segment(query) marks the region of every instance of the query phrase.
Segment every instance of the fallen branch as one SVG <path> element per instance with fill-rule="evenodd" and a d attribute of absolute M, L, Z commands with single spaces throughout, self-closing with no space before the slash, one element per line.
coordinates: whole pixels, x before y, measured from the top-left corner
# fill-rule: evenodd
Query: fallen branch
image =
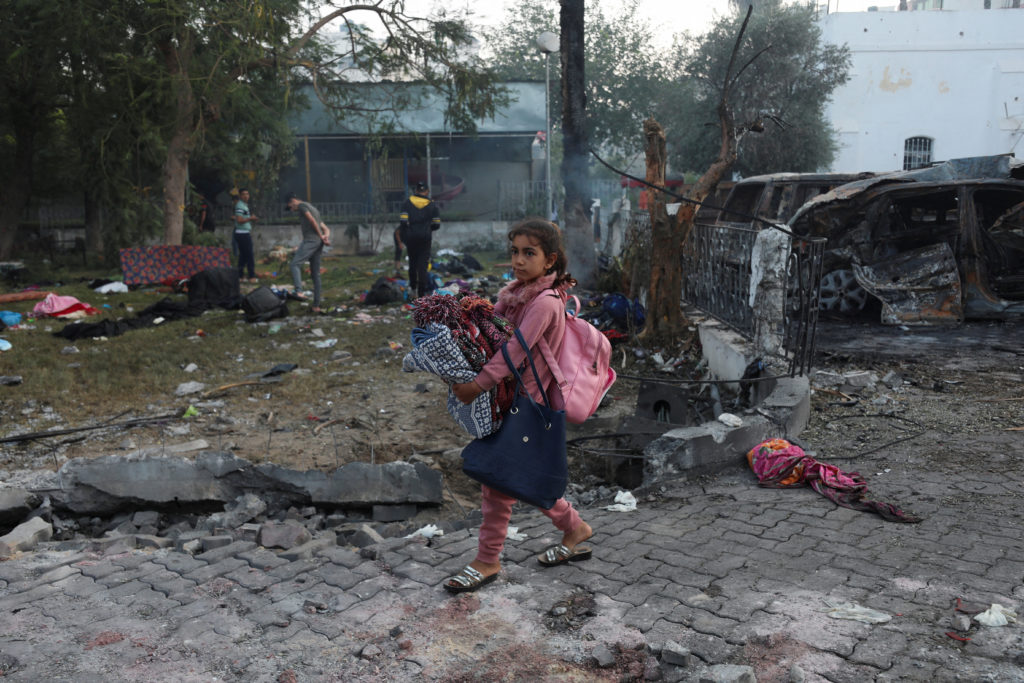
<path fill-rule="evenodd" d="M 838 396 L 848 401 L 858 401 L 855 397 L 848 395 L 843 392 L 834 389 L 824 388 L 814 388 L 813 391 L 818 392 L 826 393 Z"/>
<path fill-rule="evenodd" d="M 324 422 L 319 423 L 314 427 L 313 432 L 314 435 L 318 435 L 322 430 L 328 426 L 341 422 L 343 420 L 337 419 L 331 419 Z"/>
<path fill-rule="evenodd" d="M 0 443 L 11 443 L 34 440 L 42 438 L 113 427 L 130 427 L 143 425 L 147 423 L 180 418 L 177 413 L 158 416 L 132 419 L 119 423 L 111 423 L 109 420 L 99 424 L 86 427 L 80 427 L 23 434 L 0 439 Z"/>
<path fill-rule="evenodd" d="M 223 385 L 207 391 L 200 395 L 203 398 L 209 398 L 222 391 L 243 386 L 259 385 L 264 384 L 280 382 L 280 377 L 263 377 L 259 379 L 236 382 Z"/>
<path fill-rule="evenodd" d="M 1024 431 L 1024 426 L 1019 426 L 1017 427 L 1005 428 L 1005 431 Z"/>
<path fill-rule="evenodd" d="M 978 402 L 1003 402 L 1024 401 L 1024 397 L 1011 397 L 1009 398 L 981 399 L 978 400 Z"/>

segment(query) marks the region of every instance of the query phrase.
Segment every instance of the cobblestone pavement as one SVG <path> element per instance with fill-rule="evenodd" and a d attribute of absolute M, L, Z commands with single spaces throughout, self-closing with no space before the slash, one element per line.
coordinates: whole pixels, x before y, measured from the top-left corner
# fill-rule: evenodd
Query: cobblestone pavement
<path fill-rule="evenodd" d="M 1017 609 L 1024 597 L 1024 528 L 1021 524 L 1023 481 L 1018 468 L 1000 474 L 964 472 L 958 479 L 916 471 L 887 479 L 886 495 L 926 518 L 921 524 L 893 524 L 871 514 L 840 508 L 808 489 L 759 489 L 747 472 L 728 472 L 710 482 L 679 482 L 642 497 L 634 513 L 585 508 L 584 516 L 595 528 L 593 560 L 544 569 L 533 558 L 557 538 L 547 519 L 519 507 L 512 520 L 527 540 L 509 541 L 502 578 L 478 592 L 451 598 L 440 587 L 441 581 L 473 557 L 475 534 L 465 531 L 430 540 L 394 539 L 362 551 L 332 545 L 290 561 L 251 542 L 238 542 L 195 556 L 167 549 L 108 554 L 48 548 L 0 564 L 0 672 L 10 681 L 201 681 L 624 680 L 702 680 L 716 663 L 752 666 L 758 681 L 786 680 L 802 672 L 806 680 L 1024 680 L 1024 643 L 1019 625 L 965 628 L 968 615 L 954 608 L 986 608 L 993 602 Z M 890 614 L 891 620 L 880 625 L 830 618 L 829 603 L 850 602 Z"/>
<path fill-rule="evenodd" d="M 393 539 L 361 550 L 321 541 L 288 558 L 242 540 L 195 556 L 169 549 L 94 551 L 52 543 L 0 564 L 0 673 L 5 681 L 494 681 L 743 680 L 731 665 L 750 666 L 759 681 L 1024 681 L 1024 640 L 1021 623 L 991 628 L 970 620 L 970 613 L 997 603 L 1024 614 L 1024 474 L 1018 434 L 1003 429 L 1022 414 L 1007 412 L 1008 418 L 937 430 L 887 447 L 884 459 L 861 459 L 858 464 L 876 497 L 924 517 L 920 524 L 891 524 L 874 515 L 838 507 L 810 489 L 761 489 L 747 469 L 668 482 L 640 495 L 637 511 L 580 510 L 595 530 L 593 560 L 544 569 L 533 557 L 560 539 L 545 517 L 517 506 L 512 522 L 525 539 L 508 541 L 501 578 L 478 592 L 452 598 L 440 588 L 443 580 L 474 557 L 475 529 L 432 539 Z M 892 619 L 875 624 L 829 616 L 827 609 L 844 602 L 884 612 Z M 972 345 L 956 337 L 946 362 L 959 367 Z M 1020 387 L 1020 363 L 1013 354 L 995 361 Z M 810 450 L 837 445 L 806 443 Z"/>

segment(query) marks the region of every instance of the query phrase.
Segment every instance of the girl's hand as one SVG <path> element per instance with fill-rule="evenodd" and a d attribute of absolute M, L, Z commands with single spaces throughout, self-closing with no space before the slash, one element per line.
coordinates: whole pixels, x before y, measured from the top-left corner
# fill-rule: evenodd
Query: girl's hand
<path fill-rule="evenodd" d="M 469 404 L 482 393 L 482 390 L 475 380 L 467 383 L 456 383 L 451 385 L 453 392 L 458 400 L 464 404 Z"/>

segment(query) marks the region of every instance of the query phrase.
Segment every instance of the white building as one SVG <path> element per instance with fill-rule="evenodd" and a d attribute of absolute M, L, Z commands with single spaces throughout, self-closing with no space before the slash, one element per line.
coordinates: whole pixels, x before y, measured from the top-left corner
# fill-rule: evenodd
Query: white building
<path fill-rule="evenodd" d="M 865 12 L 836 12 L 834 6 L 820 16 L 824 42 L 849 45 L 853 59 L 848 83 L 835 91 L 827 114 L 839 134 L 840 149 L 829 171 L 886 171 L 913 168 L 931 161 L 1014 152 L 1018 158 L 1024 156 L 1024 16 L 1019 0 L 907 0 L 911 10 L 917 7 L 927 11 L 893 11 L 898 5 Z"/>

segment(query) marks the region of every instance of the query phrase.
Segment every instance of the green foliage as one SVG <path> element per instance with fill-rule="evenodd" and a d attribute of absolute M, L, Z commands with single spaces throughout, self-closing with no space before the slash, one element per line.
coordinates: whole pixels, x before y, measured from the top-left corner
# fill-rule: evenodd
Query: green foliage
<path fill-rule="evenodd" d="M 837 150 L 834 132 L 825 118 L 824 108 L 832 91 L 847 81 L 850 61 L 848 48 L 824 44 L 811 7 L 797 3 L 785 4 L 778 0 L 756 3 L 734 66 L 735 79 L 729 104 L 734 119 L 739 125 L 761 122 L 765 131 L 743 136 L 734 169 L 744 175 L 782 171 L 809 172 L 829 167 Z M 701 171 L 716 158 L 720 141 L 719 117 L 716 111 L 726 70 L 744 16 L 736 14 L 722 18 L 702 37 L 685 34 L 676 38 L 674 67 L 680 75 L 657 117 L 668 133 L 671 164 L 679 171 Z"/>
<path fill-rule="evenodd" d="M 585 67 L 588 138 L 607 153 L 609 159 L 619 162 L 635 159 L 643 151 L 642 121 L 656 111 L 657 104 L 669 86 L 668 55 L 658 50 L 650 41 L 652 27 L 638 13 L 639 0 L 628 0 L 612 15 L 606 15 L 598 3 L 587 3 L 585 7 Z M 536 36 L 545 31 L 560 33 L 558 3 L 551 0 L 526 0 L 516 4 L 498 27 L 485 33 L 485 43 L 493 55 L 490 62 L 505 79 L 543 81 L 545 77 L 545 58 L 536 45 Z M 558 53 L 550 54 L 551 98 L 552 121 L 559 121 L 561 106 L 561 66 Z"/>
<path fill-rule="evenodd" d="M 324 5 L 303 0 L 183 0 L 110 2 L 106 0 L 0 0 L 6 30 L 0 33 L 0 181 L 24 179 L 22 184 L 0 183 L 0 239 L 0 252 L 9 251 L 13 228 L 30 198 L 49 198 L 102 207 L 104 247 L 107 251 L 154 236 L 162 228 L 171 242 L 182 232 L 182 210 L 189 178 L 200 178 L 222 188 L 245 184 L 262 196 L 273 196 L 281 168 L 293 162 L 294 136 L 288 125 L 289 114 L 309 104 L 296 87 L 309 85 L 340 114 L 362 107 L 357 94 L 344 86 L 350 81 L 417 80 L 445 94 L 446 116 L 452 127 L 472 132 L 479 117 L 491 116 L 505 100 L 494 74 L 465 51 L 471 38 L 463 23 L 446 17 L 430 20 L 407 16 L 404 0 Z M 330 18 L 345 25 L 349 39 L 331 43 L 320 35 Z M 386 127 L 388 112 L 417 103 L 408 97 L 386 102 L 372 125 Z"/>

